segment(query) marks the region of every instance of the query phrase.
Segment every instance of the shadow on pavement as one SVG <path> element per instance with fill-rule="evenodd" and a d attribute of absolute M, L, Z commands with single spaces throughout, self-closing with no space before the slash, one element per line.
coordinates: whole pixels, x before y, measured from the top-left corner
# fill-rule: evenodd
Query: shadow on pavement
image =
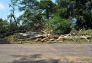
<path fill-rule="evenodd" d="M 21 58 L 12 62 L 13 63 L 61 63 L 60 60 L 56 59 L 43 59 L 41 54 L 34 54 L 36 55 L 26 56 L 20 56 L 16 55 L 16 56 L 14 55 L 12 56 L 19 57 Z"/>

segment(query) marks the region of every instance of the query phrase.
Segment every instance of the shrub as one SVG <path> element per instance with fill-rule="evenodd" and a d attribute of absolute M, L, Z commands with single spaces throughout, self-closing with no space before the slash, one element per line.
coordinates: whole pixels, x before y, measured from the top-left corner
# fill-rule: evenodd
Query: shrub
<path fill-rule="evenodd" d="M 91 35 L 92 37 L 92 30 L 90 29 L 86 30 L 84 29 L 80 31 L 79 31 L 78 35 Z"/>
<path fill-rule="evenodd" d="M 51 31 L 51 28 L 53 33 L 58 34 L 65 34 L 69 33 L 71 29 L 70 30 L 70 25 L 71 25 L 70 21 L 66 19 L 62 19 L 62 18 L 58 16 L 54 16 L 53 19 L 52 19 L 47 22 L 48 26 L 47 25 L 48 29 L 50 29 Z"/>

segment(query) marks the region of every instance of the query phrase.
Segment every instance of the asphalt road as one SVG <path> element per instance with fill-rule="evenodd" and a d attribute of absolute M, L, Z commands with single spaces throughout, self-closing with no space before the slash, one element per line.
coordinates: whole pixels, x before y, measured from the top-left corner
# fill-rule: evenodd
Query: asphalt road
<path fill-rule="evenodd" d="M 43 59 L 45 58 L 46 60 L 46 57 L 50 58 L 52 57 L 53 59 L 57 59 L 57 57 L 70 56 L 75 56 L 80 57 L 78 56 L 85 57 L 83 56 L 88 57 L 92 57 L 92 45 L 88 44 L 83 45 L 82 43 L 82 45 L 76 44 L 29 44 L 31 45 L 27 44 L 23 44 L 25 45 L 19 44 L 0 44 L 0 63 L 62 63 L 57 61 L 59 60 L 55 60 L 47 62 L 42 60 Z M 34 60 L 39 60 L 39 58 L 41 58 L 39 62 L 34 62 Z M 32 59 L 29 59 L 30 58 Z M 31 61 L 28 61 L 29 60 Z"/>

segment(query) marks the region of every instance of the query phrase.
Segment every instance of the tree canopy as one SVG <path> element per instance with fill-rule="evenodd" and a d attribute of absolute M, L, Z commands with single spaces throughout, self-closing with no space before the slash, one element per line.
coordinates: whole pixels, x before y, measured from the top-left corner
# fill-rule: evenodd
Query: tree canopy
<path fill-rule="evenodd" d="M 74 30 L 87 29 L 92 29 L 92 0 L 55 0 L 55 2 L 54 2 L 51 0 L 39 0 L 41 1 L 35 0 L 11 0 L 10 5 L 9 3 L 10 9 L 10 15 L 8 17 L 9 19 L 9 23 L 8 23 L 2 19 L 0 19 L 0 26 L 1 24 L 0 28 L 2 29 L 4 25 L 5 27 L 7 24 L 7 29 L 9 29 L 9 31 L 13 31 L 18 30 L 15 32 L 12 33 L 20 32 L 33 31 L 35 31 L 40 32 L 48 29 L 48 31 L 52 29 L 54 31 L 51 33 L 64 34 L 69 33 L 71 30 L 76 29 Z M 16 12 L 15 14 L 16 8 L 20 11 L 18 12 L 24 12 L 18 17 L 16 17 Z M 3 31 L 1 30 L 0 30 L 1 33 Z"/>

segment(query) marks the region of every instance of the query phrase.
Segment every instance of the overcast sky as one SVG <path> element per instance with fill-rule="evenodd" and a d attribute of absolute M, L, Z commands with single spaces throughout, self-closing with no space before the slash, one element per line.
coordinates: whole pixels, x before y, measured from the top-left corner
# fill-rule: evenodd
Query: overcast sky
<path fill-rule="evenodd" d="M 7 17 L 8 14 L 9 16 L 9 6 L 10 0 L 0 0 L 0 18 L 6 19 Z M 19 14 L 17 11 L 16 13 L 17 17 Z M 54 1 L 56 0 L 52 0 Z"/>

